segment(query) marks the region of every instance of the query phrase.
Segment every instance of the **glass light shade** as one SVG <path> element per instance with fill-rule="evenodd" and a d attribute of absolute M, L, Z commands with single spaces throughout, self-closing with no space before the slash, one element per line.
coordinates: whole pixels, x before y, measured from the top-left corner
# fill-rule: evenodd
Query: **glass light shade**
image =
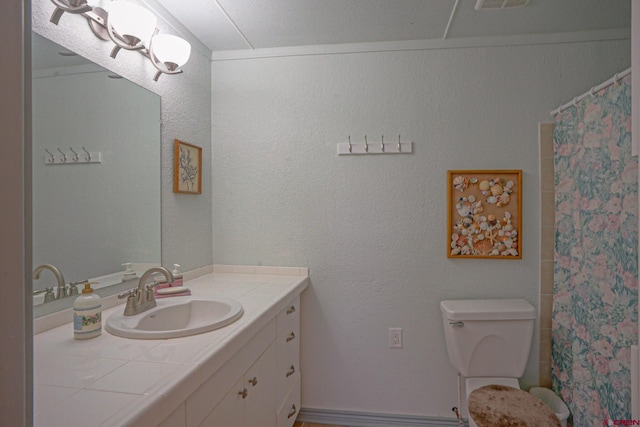
<path fill-rule="evenodd" d="M 136 4 L 130 2 L 119 0 L 111 2 L 109 7 L 108 24 L 112 26 L 116 33 L 122 36 L 132 36 L 142 41 L 144 45 L 148 47 L 151 38 L 156 28 L 157 18 L 152 12 Z"/>
<path fill-rule="evenodd" d="M 154 56 L 162 63 L 175 63 L 179 67 L 185 64 L 188 60 L 190 56 L 191 46 L 186 40 L 176 36 L 165 34 L 158 34 L 153 39 L 152 48 Z"/>

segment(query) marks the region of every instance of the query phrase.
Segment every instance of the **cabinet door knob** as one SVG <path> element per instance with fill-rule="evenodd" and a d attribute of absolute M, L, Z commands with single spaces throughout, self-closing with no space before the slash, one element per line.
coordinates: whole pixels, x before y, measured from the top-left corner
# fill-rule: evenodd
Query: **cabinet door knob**
<path fill-rule="evenodd" d="M 258 382 L 257 377 L 254 376 L 253 378 L 248 381 L 254 388 L 256 386 Z"/>
<path fill-rule="evenodd" d="M 289 336 L 286 338 L 286 342 L 289 342 L 295 339 L 296 337 L 294 332 L 291 332 Z"/>
<path fill-rule="evenodd" d="M 290 377 L 292 375 L 296 372 L 295 366 L 293 365 L 292 364 L 286 374 L 286 377 Z"/>
<path fill-rule="evenodd" d="M 297 410 L 295 404 L 293 404 L 291 409 L 287 416 L 287 418 L 290 418 L 296 414 Z"/>
<path fill-rule="evenodd" d="M 295 306 L 291 306 L 291 307 L 287 309 L 286 314 L 288 315 L 292 314 L 296 312 L 296 310 Z"/>
<path fill-rule="evenodd" d="M 241 391 L 237 393 L 244 399 L 246 398 L 248 394 L 248 390 L 245 388 Z"/>

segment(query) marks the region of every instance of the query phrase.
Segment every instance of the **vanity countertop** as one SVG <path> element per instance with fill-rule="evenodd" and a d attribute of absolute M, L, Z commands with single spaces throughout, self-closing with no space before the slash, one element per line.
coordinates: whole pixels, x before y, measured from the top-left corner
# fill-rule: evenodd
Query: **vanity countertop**
<path fill-rule="evenodd" d="M 221 329 L 193 336 L 161 340 L 140 340 L 121 338 L 103 331 L 99 337 L 86 340 L 74 340 L 72 323 L 68 323 L 34 335 L 34 423 L 35 427 L 90 426 L 156 426 L 176 409 L 179 405 L 285 307 L 288 302 L 308 286 L 308 270 L 304 268 L 256 267 L 236 267 L 232 266 L 185 282 L 194 297 L 210 298 L 218 296 L 236 299 L 241 302 L 245 312 L 239 320 Z M 103 311 L 103 325 L 108 315 L 123 309 L 123 304 Z M 218 271 L 239 271 L 232 273 Z"/>

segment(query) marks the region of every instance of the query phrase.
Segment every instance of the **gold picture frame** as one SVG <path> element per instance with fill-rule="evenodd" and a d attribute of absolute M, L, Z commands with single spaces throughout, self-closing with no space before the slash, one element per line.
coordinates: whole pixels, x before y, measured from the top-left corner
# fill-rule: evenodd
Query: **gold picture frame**
<path fill-rule="evenodd" d="M 522 259 L 522 170 L 449 170 L 447 174 L 448 196 L 448 213 L 447 258 L 473 258 Z"/>
<path fill-rule="evenodd" d="M 202 190 L 202 148 L 179 140 L 175 138 L 174 149 L 174 193 L 201 194 Z"/>

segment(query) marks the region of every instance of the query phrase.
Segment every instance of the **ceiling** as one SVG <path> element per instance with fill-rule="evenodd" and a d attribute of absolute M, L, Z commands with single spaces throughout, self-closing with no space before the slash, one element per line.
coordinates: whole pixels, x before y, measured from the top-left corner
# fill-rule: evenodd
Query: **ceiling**
<path fill-rule="evenodd" d="M 212 52 L 342 44 L 474 38 L 483 37 L 567 33 L 631 28 L 631 0 L 531 0 L 525 7 L 494 10 L 475 10 L 476 0 L 154 0 L 179 21 Z"/>

